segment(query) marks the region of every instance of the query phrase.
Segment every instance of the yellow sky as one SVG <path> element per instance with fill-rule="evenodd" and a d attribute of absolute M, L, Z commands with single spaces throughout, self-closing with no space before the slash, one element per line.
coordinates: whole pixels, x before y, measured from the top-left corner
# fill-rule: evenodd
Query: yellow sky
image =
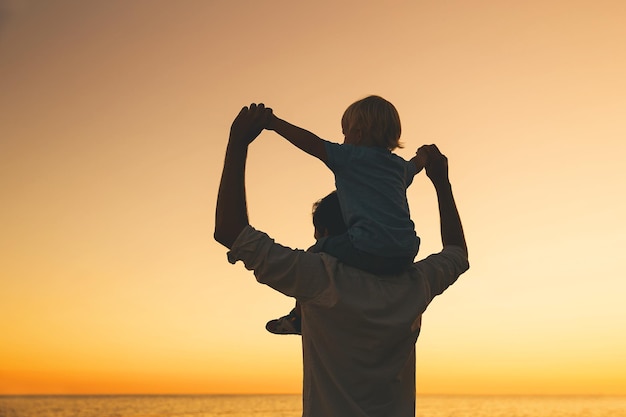
<path fill-rule="evenodd" d="M 192 393 L 301 392 L 300 339 L 267 334 L 264 323 L 289 311 L 293 301 L 255 282 L 251 274 L 226 262 L 225 249 L 212 240 L 215 199 L 230 123 L 242 105 L 262 100 L 280 116 L 335 142 L 341 140 L 340 117 L 346 106 L 365 95 L 380 94 L 395 104 L 401 114 L 406 158 L 422 143 L 437 143 L 450 160 L 451 177 L 468 240 L 472 269 L 426 311 L 418 347 L 417 380 L 419 393 L 514 394 L 626 394 L 626 278 L 621 267 L 626 247 L 626 157 L 626 3 L 622 1 L 333 1 L 301 2 L 285 1 L 36 1 L 4 0 L 0 10 L 0 394 L 41 393 Z M 312 243 L 311 203 L 334 188 L 329 170 L 268 131 L 251 146 L 247 182 L 251 223 L 290 247 L 306 248 Z M 440 249 L 435 195 L 422 174 L 409 189 L 409 203 L 421 242 L 420 258 Z"/>

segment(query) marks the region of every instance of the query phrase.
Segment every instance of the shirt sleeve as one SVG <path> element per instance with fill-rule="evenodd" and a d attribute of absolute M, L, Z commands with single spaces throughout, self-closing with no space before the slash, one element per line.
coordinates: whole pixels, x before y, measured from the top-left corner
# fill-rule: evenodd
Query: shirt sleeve
<path fill-rule="evenodd" d="M 462 248 L 455 246 L 446 246 L 441 253 L 431 255 L 415 264 L 414 267 L 425 277 L 428 284 L 431 299 L 442 293 L 457 280 L 459 276 L 469 269 L 469 263 L 466 255 Z"/>
<path fill-rule="evenodd" d="M 349 153 L 351 145 L 345 145 L 333 142 L 325 141 L 325 146 L 327 157 L 326 164 L 331 171 L 336 172 L 341 171 L 344 167 L 348 165 L 350 155 Z"/>
<path fill-rule="evenodd" d="M 242 260 L 246 269 L 252 270 L 258 282 L 265 284 L 286 295 L 305 301 L 315 298 L 323 292 L 328 287 L 329 277 L 329 268 L 326 257 L 321 254 L 292 249 L 276 243 L 266 234 L 248 225 L 240 234 L 227 254 L 229 262 L 233 264 Z"/>

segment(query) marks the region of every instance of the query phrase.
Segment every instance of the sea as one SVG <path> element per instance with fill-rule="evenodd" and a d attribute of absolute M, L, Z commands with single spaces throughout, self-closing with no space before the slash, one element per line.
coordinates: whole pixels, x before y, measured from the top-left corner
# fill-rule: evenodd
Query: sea
<path fill-rule="evenodd" d="M 300 417 L 302 412 L 300 395 L 106 395 L 82 396 L 0 396 L 0 417 L 245 417 Z M 626 417 L 626 397 L 604 396 L 444 396 L 426 395 L 417 397 L 416 416 L 421 417 Z"/>

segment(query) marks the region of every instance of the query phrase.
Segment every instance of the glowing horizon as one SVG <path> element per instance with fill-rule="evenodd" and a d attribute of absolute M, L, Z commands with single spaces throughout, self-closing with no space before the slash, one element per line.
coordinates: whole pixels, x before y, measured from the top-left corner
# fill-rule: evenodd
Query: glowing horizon
<path fill-rule="evenodd" d="M 294 301 L 257 283 L 243 267 L 227 264 L 225 249 L 212 240 L 215 200 L 230 123 L 242 106 L 263 101 L 280 116 L 331 140 L 340 141 L 340 116 L 347 105 L 371 93 L 392 101 L 401 115 L 405 148 L 397 152 L 408 159 L 422 143 L 437 143 L 450 160 L 451 180 L 468 240 L 471 269 L 427 310 L 416 349 L 418 394 L 517 394 L 626 395 L 626 285 L 620 265 L 626 245 L 626 125 L 623 114 L 626 107 L 626 5 L 619 1 L 576 2 L 535 0 L 512 5 L 496 1 L 394 4 L 318 2 L 314 4 L 190 2 L 184 7 L 164 1 L 35 2 L 15 0 L 0 3 L 0 333 L 0 394 L 223 393 L 299 393 L 301 388 L 301 347 L 298 337 L 278 337 L 265 332 L 265 321 L 288 313 Z M 334 188 L 330 171 L 271 132 L 264 132 L 250 148 L 247 183 L 250 222 L 286 246 L 305 248 L 312 244 L 311 204 Z M 421 244 L 419 259 L 441 249 L 434 191 L 420 174 L 407 194 Z"/>

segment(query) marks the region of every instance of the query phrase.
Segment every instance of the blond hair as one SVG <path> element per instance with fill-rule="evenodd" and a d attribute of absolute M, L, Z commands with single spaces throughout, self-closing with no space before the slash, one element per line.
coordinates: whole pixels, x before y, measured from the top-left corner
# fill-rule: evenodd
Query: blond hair
<path fill-rule="evenodd" d="M 401 133 L 401 127 L 399 115 L 395 107 L 388 101 L 378 96 L 372 95 L 355 102 L 346 109 L 342 117 L 342 125 L 345 125 L 348 130 L 359 129 L 363 136 L 365 144 L 382 147 L 391 150 L 404 147 L 399 141 Z"/>

